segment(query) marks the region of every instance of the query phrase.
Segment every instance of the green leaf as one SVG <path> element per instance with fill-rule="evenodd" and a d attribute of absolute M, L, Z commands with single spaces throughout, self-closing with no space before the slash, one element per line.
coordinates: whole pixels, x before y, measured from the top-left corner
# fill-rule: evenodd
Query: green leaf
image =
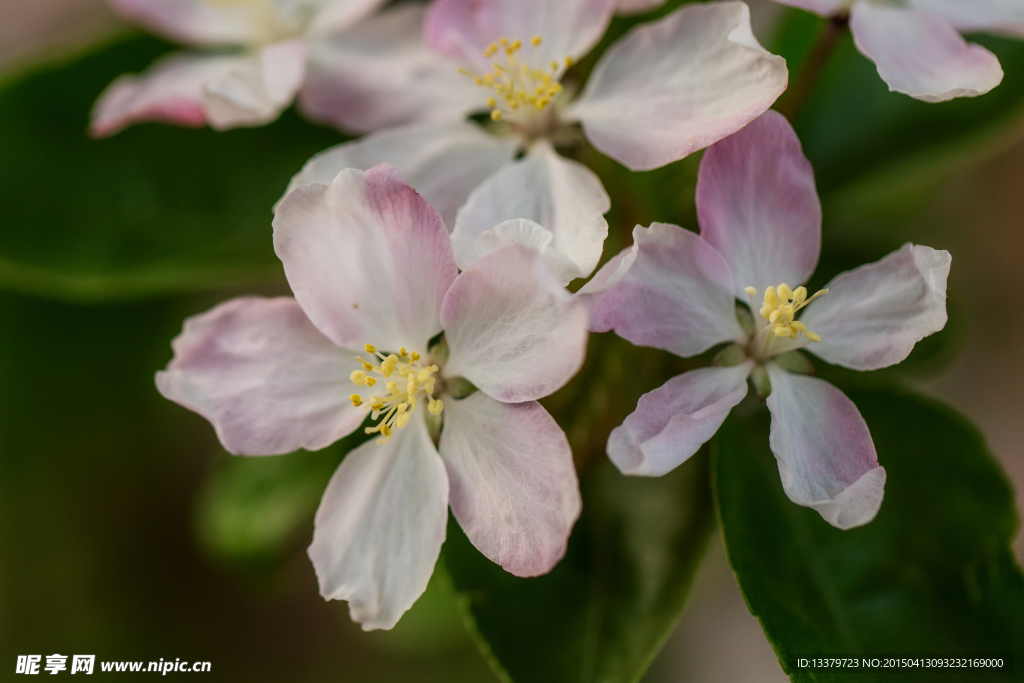
<path fill-rule="evenodd" d="M 271 208 L 307 158 L 342 139 L 336 132 L 305 123 L 291 110 L 272 126 L 219 133 L 208 129 L 184 129 L 162 124 L 139 124 L 109 139 L 92 140 L 86 132 L 91 107 L 104 88 L 121 73 L 141 71 L 171 47 L 151 37 L 122 37 L 78 59 L 44 66 L 0 85 L 0 204 L 5 208 L 0 236 L 0 288 L 75 300 L 117 299 L 284 279 L 272 247 Z"/>
<path fill-rule="evenodd" d="M 888 474 L 885 499 L 877 518 L 866 526 L 844 532 L 831 527 L 815 511 L 795 505 L 785 495 L 768 441 L 769 414 L 761 408 L 731 416 L 718 434 L 712 449 L 715 495 L 729 559 L 750 608 L 759 619 L 784 668 L 794 681 L 863 681 L 868 680 L 937 681 L 934 671 L 905 669 L 892 679 L 860 670 L 794 670 L 791 659 L 797 654 L 928 653 L 1016 653 L 1018 664 L 1024 654 L 1024 580 L 1008 546 L 1019 525 L 1010 485 L 986 448 L 979 432 L 950 410 L 919 398 L 876 391 L 849 393 L 869 425 L 880 460 Z M 1019 673 L 973 670 L 969 677 L 954 680 L 989 681 L 1022 680 Z"/>
<path fill-rule="evenodd" d="M 453 519 L 442 554 L 481 650 L 501 679 L 521 683 L 613 681 L 619 683 L 638 681 L 679 617 L 697 565 L 704 552 L 713 525 L 706 455 L 702 453 L 668 476 L 652 479 L 625 478 L 604 460 L 583 484 L 584 512 L 573 533 L 565 559 L 547 576 L 528 579 L 513 577 L 474 549 Z"/>
<path fill-rule="evenodd" d="M 813 164 L 826 208 L 840 213 L 919 191 L 966 164 L 982 162 L 1024 137 L 1024 41 L 980 35 L 969 38 L 997 54 L 1005 72 L 1004 82 L 990 93 L 976 98 L 960 98 L 940 104 L 923 103 L 901 94 L 889 92 L 872 62 L 858 53 L 848 32 L 838 43 L 803 108 L 796 115 L 794 123 L 807 155 Z M 787 59 L 794 83 L 799 79 L 815 36 L 822 31 L 825 21 L 798 10 L 786 10 L 771 49 Z"/>

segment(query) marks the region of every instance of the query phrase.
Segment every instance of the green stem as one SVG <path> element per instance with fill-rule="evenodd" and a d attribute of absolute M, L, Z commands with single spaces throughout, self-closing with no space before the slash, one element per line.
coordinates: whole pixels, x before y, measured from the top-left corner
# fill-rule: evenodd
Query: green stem
<path fill-rule="evenodd" d="M 848 29 L 850 18 L 846 15 L 838 15 L 829 19 L 822 29 L 796 80 L 788 90 L 785 99 L 778 105 L 778 110 L 792 122 L 802 109 L 818 81 L 821 74 L 838 41 Z"/>

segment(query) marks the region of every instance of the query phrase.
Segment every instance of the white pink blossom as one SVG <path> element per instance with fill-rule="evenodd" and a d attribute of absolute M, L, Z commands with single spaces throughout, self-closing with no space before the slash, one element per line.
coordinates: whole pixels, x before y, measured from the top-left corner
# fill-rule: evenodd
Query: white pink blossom
<path fill-rule="evenodd" d="M 364 172 L 349 168 L 328 185 L 310 185 L 290 193 L 278 206 L 273 240 L 296 298 L 232 300 L 189 320 L 174 344 L 175 357 L 156 380 L 161 394 L 209 418 L 226 450 L 241 455 L 267 455 L 322 448 L 357 429 L 369 414 L 375 438 L 349 453 L 331 480 L 317 514 L 310 553 L 324 598 L 349 600 L 351 616 L 366 629 L 392 627 L 425 589 L 445 537 L 448 506 L 477 549 L 516 576 L 547 573 L 562 557 L 582 504 L 569 444 L 560 427 L 537 401 L 564 385 L 582 365 L 587 337 L 587 307 L 564 289 L 540 252 L 518 245 L 497 249 L 459 273 L 452 244 L 439 213 L 388 165 Z"/>
<path fill-rule="evenodd" d="M 687 372 L 641 398 L 635 412 L 613 431 L 608 444 L 609 457 L 626 474 L 659 477 L 682 463 L 714 435 L 732 409 L 745 397 L 751 374 L 767 396 L 772 421 L 770 440 L 786 494 L 796 503 L 814 508 L 830 523 L 845 530 L 871 521 L 881 505 L 885 480 L 868 428 L 855 405 L 839 390 L 823 380 L 790 371 L 792 355 L 802 348 L 829 362 L 859 370 L 879 369 L 903 361 L 919 340 L 943 328 L 946 322 L 946 283 L 951 261 L 949 253 L 910 243 L 877 262 L 836 276 L 823 290 L 811 295 L 803 285 L 815 270 L 820 251 L 822 215 L 811 168 L 790 125 L 779 113 L 768 112 L 738 133 L 708 148 L 700 167 L 697 194 L 700 235 L 666 223 L 634 228 L 634 244 L 607 263 L 580 292 L 590 306 L 592 331 L 613 331 L 635 344 L 660 348 L 682 356 L 694 356 L 724 342 L 732 345 L 718 366 Z M 745 327 L 737 313 L 737 299 L 750 306 Z"/>

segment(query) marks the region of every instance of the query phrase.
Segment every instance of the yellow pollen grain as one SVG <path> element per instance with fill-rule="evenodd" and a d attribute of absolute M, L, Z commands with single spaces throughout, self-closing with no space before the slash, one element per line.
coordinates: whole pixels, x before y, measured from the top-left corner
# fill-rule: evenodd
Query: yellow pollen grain
<path fill-rule="evenodd" d="M 535 47 L 539 46 L 542 42 L 542 36 L 538 35 L 534 35 L 531 39 L 531 44 Z"/>

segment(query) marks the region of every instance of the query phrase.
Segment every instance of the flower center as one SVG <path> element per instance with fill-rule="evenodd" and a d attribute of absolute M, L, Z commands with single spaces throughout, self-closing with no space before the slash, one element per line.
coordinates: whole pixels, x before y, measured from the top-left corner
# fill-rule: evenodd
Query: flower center
<path fill-rule="evenodd" d="M 203 0 L 207 5 L 222 8 L 234 8 L 248 13 L 252 21 L 255 32 L 251 47 L 255 48 L 283 39 L 300 35 L 311 20 L 313 13 L 313 7 L 301 4 L 282 5 L 271 0 Z"/>
<path fill-rule="evenodd" d="M 821 342 L 821 336 L 809 330 L 806 325 L 795 319 L 797 313 L 815 299 L 829 293 L 828 289 L 821 290 L 809 297 L 807 289 L 802 286 L 792 289 L 783 282 L 777 287 L 769 286 L 765 291 L 762 306 L 756 310 L 753 303 L 758 294 L 758 289 L 749 286 L 745 290 L 751 298 L 751 308 L 758 311 L 761 319 L 767 321 L 767 325 L 758 323 L 758 344 L 764 346 L 758 349 L 762 356 L 772 355 L 773 351 L 780 353 L 795 347 L 792 343 L 782 344 L 787 348 L 776 348 L 781 339 L 803 345 L 804 340 L 811 342 Z M 763 334 L 764 340 L 759 339 Z"/>
<path fill-rule="evenodd" d="M 381 433 L 382 437 L 376 443 L 385 445 L 390 439 L 394 429 L 403 429 L 409 422 L 413 413 L 421 401 L 426 400 L 428 412 L 436 416 L 443 411 L 443 402 L 433 397 L 439 367 L 435 364 L 426 366 L 422 363 L 420 354 L 416 351 L 410 352 L 404 347 L 396 354 L 385 355 L 371 344 L 365 344 L 365 351 L 380 361 L 379 366 L 358 356 L 356 360 L 362 365 L 362 370 L 354 370 L 349 377 L 356 386 L 371 388 L 378 384 L 377 376 L 386 381 L 384 387 L 386 392 L 383 396 L 371 395 L 365 397 L 358 392 L 349 396 L 355 408 L 362 406 L 371 411 L 371 419 L 380 421 L 374 426 L 365 428 L 365 434 Z"/>
<path fill-rule="evenodd" d="M 492 59 L 492 70 L 479 75 L 460 67 L 459 72 L 474 79 L 476 85 L 493 91 L 494 95 L 487 98 L 491 119 L 498 122 L 505 115 L 521 111 L 544 111 L 563 88 L 559 81 L 565 70 L 574 64 L 574 59 L 567 55 L 562 62 L 553 60 L 544 68 L 539 68 L 522 56 L 522 41 L 502 37 L 499 41 L 489 45 L 483 52 L 485 58 Z M 542 36 L 536 35 L 529 41 L 534 52 L 542 44 Z"/>

